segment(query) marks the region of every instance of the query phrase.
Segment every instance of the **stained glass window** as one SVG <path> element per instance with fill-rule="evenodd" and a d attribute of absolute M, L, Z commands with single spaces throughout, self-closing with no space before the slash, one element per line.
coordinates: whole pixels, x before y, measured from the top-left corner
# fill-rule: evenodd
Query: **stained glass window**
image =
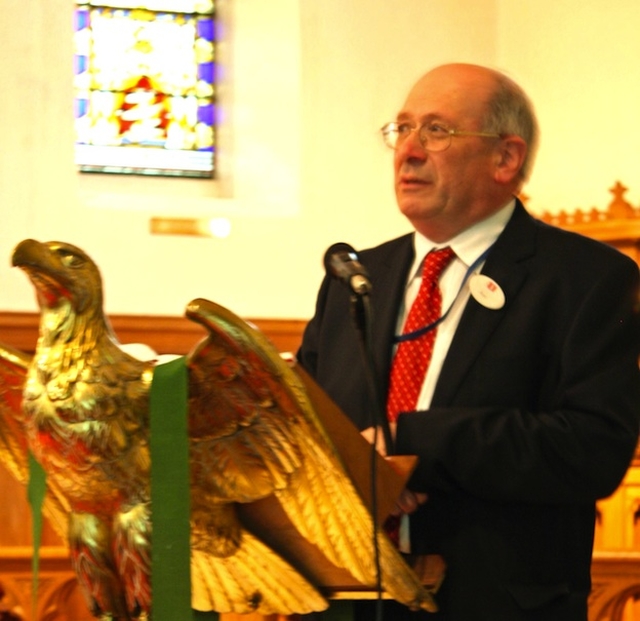
<path fill-rule="evenodd" d="M 215 65 L 214 0 L 123 0 L 119 2 L 76 2 L 75 19 L 75 101 L 76 163 L 81 171 L 92 172 L 200 177 L 212 177 L 214 170 L 215 136 Z"/>

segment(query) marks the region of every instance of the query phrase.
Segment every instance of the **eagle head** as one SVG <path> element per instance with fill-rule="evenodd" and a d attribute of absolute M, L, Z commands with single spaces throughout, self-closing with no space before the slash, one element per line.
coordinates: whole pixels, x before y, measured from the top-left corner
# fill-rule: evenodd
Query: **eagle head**
<path fill-rule="evenodd" d="M 43 243 L 28 238 L 17 245 L 13 253 L 11 265 L 21 268 L 28 276 L 36 289 L 38 302 L 42 309 L 59 309 L 64 306 L 69 306 L 76 315 L 84 314 L 92 308 L 102 311 L 102 280 L 98 268 L 88 255 L 77 247 L 67 243 L 54 241 Z"/>

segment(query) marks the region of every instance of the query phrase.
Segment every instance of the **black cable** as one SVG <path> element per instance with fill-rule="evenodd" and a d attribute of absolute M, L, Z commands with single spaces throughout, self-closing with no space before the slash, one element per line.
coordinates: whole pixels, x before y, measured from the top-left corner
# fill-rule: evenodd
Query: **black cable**
<path fill-rule="evenodd" d="M 373 442 L 371 448 L 370 470 L 371 474 L 371 505 L 377 598 L 376 609 L 376 621 L 383 621 L 383 594 L 377 519 L 378 508 L 377 485 L 377 447 L 379 430 L 382 428 L 387 456 L 393 454 L 393 442 L 386 414 L 382 407 L 382 401 L 373 351 L 373 340 L 370 301 L 368 295 L 352 295 L 352 315 L 360 336 L 367 384 L 371 406 L 371 424 L 374 429 Z"/>

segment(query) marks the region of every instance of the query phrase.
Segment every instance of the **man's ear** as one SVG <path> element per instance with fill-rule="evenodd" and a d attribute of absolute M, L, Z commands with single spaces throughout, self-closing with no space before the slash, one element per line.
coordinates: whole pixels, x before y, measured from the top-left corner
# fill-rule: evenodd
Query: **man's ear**
<path fill-rule="evenodd" d="M 525 142 L 521 137 L 514 135 L 508 135 L 500 139 L 499 143 L 496 147 L 496 154 L 494 174 L 495 181 L 501 184 L 509 184 L 517 177 L 523 165 L 527 152 L 527 146 Z"/>

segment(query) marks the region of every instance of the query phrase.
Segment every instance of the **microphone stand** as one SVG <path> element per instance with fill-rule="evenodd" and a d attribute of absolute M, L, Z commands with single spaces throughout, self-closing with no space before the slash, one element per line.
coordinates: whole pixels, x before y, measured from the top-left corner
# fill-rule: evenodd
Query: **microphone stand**
<path fill-rule="evenodd" d="M 382 397 L 377 379 L 373 349 L 371 312 L 369 296 L 365 294 L 351 295 L 351 313 L 354 324 L 359 334 L 364 361 L 365 373 L 373 414 L 372 426 L 377 430 L 382 430 L 387 455 L 392 455 L 394 451 L 393 442 L 387 417 L 381 406 L 382 402 Z"/>
<path fill-rule="evenodd" d="M 378 505 L 377 500 L 377 450 L 378 430 L 382 429 L 387 456 L 393 454 L 393 442 L 387 417 L 381 406 L 382 399 L 375 369 L 375 360 L 373 354 L 373 346 L 371 312 L 368 292 L 353 293 L 351 297 L 351 315 L 356 328 L 359 333 L 364 361 L 366 380 L 372 406 L 372 424 L 374 428 L 373 444 L 371 450 L 371 507 L 373 526 L 373 539 L 376 574 L 376 587 L 378 595 L 376 606 L 376 621 L 382 621 L 383 617 L 380 555 L 377 531 L 378 527 L 377 520 Z"/>

